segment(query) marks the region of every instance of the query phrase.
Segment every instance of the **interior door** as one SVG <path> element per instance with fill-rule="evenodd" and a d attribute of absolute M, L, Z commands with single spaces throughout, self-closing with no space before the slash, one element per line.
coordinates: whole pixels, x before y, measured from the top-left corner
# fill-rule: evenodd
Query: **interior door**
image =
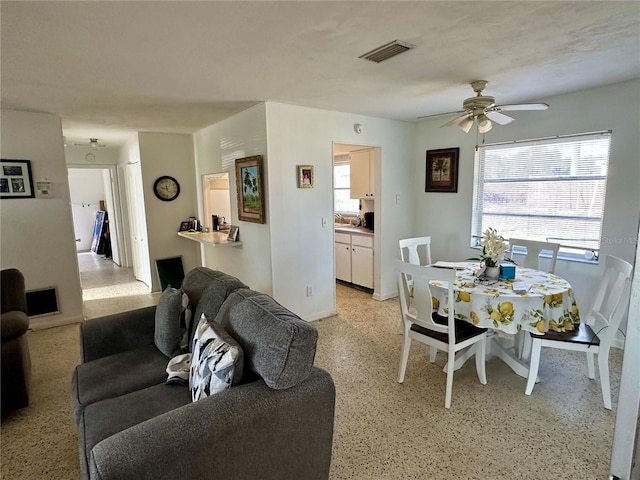
<path fill-rule="evenodd" d="M 145 283 L 151 288 L 151 273 L 149 260 L 147 234 L 146 229 L 146 221 L 142 183 L 142 177 L 141 168 L 139 163 L 127 165 L 127 181 L 128 207 L 131 235 L 134 277 L 139 280 Z"/>

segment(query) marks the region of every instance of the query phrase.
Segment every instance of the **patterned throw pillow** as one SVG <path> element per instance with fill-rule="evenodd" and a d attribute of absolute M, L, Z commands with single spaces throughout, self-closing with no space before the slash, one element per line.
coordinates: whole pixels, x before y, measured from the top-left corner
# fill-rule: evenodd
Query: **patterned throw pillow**
<path fill-rule="evenodd" d="M 216 322 L 209 323 L 206 316 L 202 314 L 194 335 L 192 346 L 192 360 L 189 381 L 193 402 L 222 391 L 237 383 L 242 375 L 242 350 L 235 340 Z"/>

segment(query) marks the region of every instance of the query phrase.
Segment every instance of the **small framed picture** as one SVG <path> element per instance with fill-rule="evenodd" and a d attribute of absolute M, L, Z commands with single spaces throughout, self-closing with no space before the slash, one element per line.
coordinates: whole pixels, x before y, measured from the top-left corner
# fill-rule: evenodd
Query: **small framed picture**
<path fill-rule="evenodd" d="M 446 149 L 430 150 L 426 151 L 426 177 L 425 192 L 457 192 L 458 176 L 458 165 L 459 147 Z"/>
<path fill-rule="evenodd" d="M 314 167 L 311 165 L 297 165 L 298 188 L 313 188 L 314 182 Z"/>
<path fill-rule="evenodd" d="M 235 225 L 230 225 L 229 231 L 227 239 L 229 241 L 237 241 L 239 228 Z"/>
<path fill-rule="evenodd" d="M 181 221 L 179 230 L 180 232 L 187 231 L 190 229 L 191 223 L 188 221 Z"/>
<path fill-rule="evenodd" d="M 29 160 L 10 160 L 2 159 L 0 162 L 0 198 L 6 199 L 11 198 L 34 198 L 35 194 L 32 177 L 31 164 Z"/>

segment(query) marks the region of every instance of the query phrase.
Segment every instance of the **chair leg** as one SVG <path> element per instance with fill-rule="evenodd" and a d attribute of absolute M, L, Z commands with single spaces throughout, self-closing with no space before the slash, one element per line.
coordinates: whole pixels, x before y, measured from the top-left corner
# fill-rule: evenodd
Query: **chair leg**
<path fill-rule="evenodd" d="M 406 371 L 411 341 L 411 339 L 406 331 L 405 332 L 401 357 L 400 367 L 398 381 L 398 382 L 403 384 Z"/>
<path fill-rule="evenodd" d="M 593 379 L 595 379 L 594 355 L 594 354 L 595 353 L 587 351 L 589 352 L 586 353 L 587 358 L 588 376 L 588 378 Z"/>
<path fill-rule="evenodd" d="M 438 350 L 436 347 L 432 346 L 430 346 L 430 362 L 433 363 L 436 361 L 436 358 Z"/>
<path fill-rule="evenodd" d="M 597 356 L 598 358 L 598 368 L 600 377 L 602 393 L 604 405 L 605 409 L 611 410 L 612 408 L 610 385 L 609 365 L 608 364 L 609 356 L 609 352 L 607 348 L 606 351 L 602 350 L 599 351 Z"/>
<path fill-rule="evenodd" d="M 531 357 L 527 382 L 525 394 L 530 396 L 534 387 L 538 372 L 541 353 L 541 340 L 532 337 Z"/>
<path fill-rule="evenodd" d="M 454 371 L 455 355 L 455 351 L 451 350 L 448 353 L 448 359 L 447 374 L 446 385 L 445 408 L 449 409 L 451 404 L 452 392 Z"/>
<path fill-rule="evenodd" d="M 480 383 L 484 385 L 487 383 L 486 376 L 485 361 L 486 363 L 486 339 L 475 344 L 473 348 L 476 348 L 475 355 L 476 369 Z"/>

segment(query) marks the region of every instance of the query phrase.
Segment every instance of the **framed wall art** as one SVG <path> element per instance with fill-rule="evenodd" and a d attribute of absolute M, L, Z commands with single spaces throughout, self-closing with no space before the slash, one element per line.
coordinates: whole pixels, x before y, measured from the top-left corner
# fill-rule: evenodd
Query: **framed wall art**
<path fill-rule="evenodd" d="M 263 175 L 262 156 L 258 155 L 244 158 L 236 159 L 235 163 L 236 177 L 238 212 L 238 216 L 239 220 L 259 223 L 266 223 L 265 212 L 265 194 L 263 184 Z"/>
<path fill-rule="evenodd" d="M 235 225 L 230 225 L 229 232 L 227 238 L 228 241 L 237 241 L 238 237 L 239 227 Z"/>
<path fill-rule="evenodd" d="M 311 165 L 298 165 L 297 168 L 298 188 L 313 188 L 314 184 L 314 167 Z"/>
<path fill-rule="evenodd" d="M 14 160 L 2 159 L 0 162 L 0 198 L 4 199 L 15 198 L 34 198 L 35 194 L 32 177 L 31 164 L 29 160 Z"/>
<path fill-rule="evenodd" d="M 426 151 L 426 177 L 425 192 L 457 192 L 458 176 L 458 168 L 459 148 L 453 148 L 430 150 Z"/>

